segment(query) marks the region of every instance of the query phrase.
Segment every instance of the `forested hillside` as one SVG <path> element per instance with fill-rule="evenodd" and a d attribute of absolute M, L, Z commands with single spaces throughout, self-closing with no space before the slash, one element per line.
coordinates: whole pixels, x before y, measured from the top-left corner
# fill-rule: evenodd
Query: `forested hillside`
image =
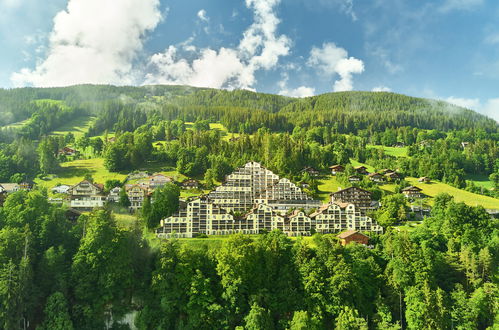
<path fill-rule="evenodd" d="M 85 85 L 61 88 L 0 90 L 0 197 L 0 329 L 130 329 L 132 324 L 141 329 L 495 329 L 498 325 L 498 298 L 499 223 L 493 215 L 499 210 L 499 124 L 483 115 L 442 102 L 383 92 L 351 92 L 327 94 L 301 99 L 244 91 L 230 91 L 177 86 L 124 87 Z M 383 234 L 370 233 L 369 247 L 358 244 L 341 245 L 335 233 L 292 239 L 279 230 L 252 235 L 240 235 L 178 239 L 160 239 L 155 235 L 161 220 L 180 209 L 179 199 L 196 198 L 216 188 L 235 168 L 254 161 L 293 183 L 311 198 L 329 202 L 331 193 L 341 188 L 356 187 L 370 194 L 379 207 L 365 214 L 383 227 Z M 75 212 L 67 207 L 68 191 L 81 182 L 110 196 L 113 189 L 121 189 L 112 202 L 109 198 L 91 212 Z M 172 179 L 161 188 L 146 192 L 141 209 L 132 210 L 127 188 L 139 185 L 141 172 L 149 179 L 153 173 Z M 411 185 L 424 192 L 421 198 L 411 199 L 401 193 Z M 6 187 L 29 185 L 33 179 L 36 187 L 7 191 Z M 193 180 L 197 187 L 189 190 L 182 184 Z M 344 170 L 332 174 L 331 165 L 340 165 Z M 371 174 L 381 176 L 383 182 L 373 182 Z M 370 174 L 357 172 L 362 165 Z M 230 216 L 241 217 L 238 211 Z"/>

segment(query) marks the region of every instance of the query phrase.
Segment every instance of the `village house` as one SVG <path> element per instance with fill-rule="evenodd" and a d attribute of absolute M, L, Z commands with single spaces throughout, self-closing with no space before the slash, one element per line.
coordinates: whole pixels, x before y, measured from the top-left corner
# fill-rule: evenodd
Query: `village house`
<path fill-rule="evenodd" d="M 369 181 L 370 179 L 371 181 L 380 184 L 378 183 L 383 183 L 385 182 L 385 178 L 381 174 L 373 172 L 375 173 L 373 173 L 368 174 Z"/>
<path fill-rule="evenodd" d="M 125 187 L 128 198 L 130 202 L 130 210 L 136 211 L 137 210 L 142 208 L 143 203 L 145 199 L 148 195 L 148 189 L 143 187 L 142 186 L 137 184 L 132 184 L 134 185 L 128 185 Z"/>
<path fill-rule="evenodd" d="M 353 175 L 348 177 L 348 181 L 351 183 L 356 183 L 361 181 L 361 177 L 360 177 L 356 175 Z"/>
<path fill-rule="evenodd" d="M 108 195 L 107 198 L 109 202 L 115 202 L 115 203 L 119 202 L 120 198 L 120 193 L 122 188 L 120 187 L 115 187 L 110 190 Z"/>
<path fill-rule="evenodd" d="M 187 190 L 194 189 L 198 189 L 200 185 L 198 181 L 194 179 L 189 179 L 182 182 L 181 185 L 183 189 L 189 189 Z"/>
<path fill-rule="evenodd" d="M 423 183 L 430 183 L 431 181 L 432 180 L 428 177 L 424 176 L 425 177 L 420 177 L 418 180 L 418 182 Z"/>
<path fill-rule="evenodd" d="M 156 173 L 149 177 L 148 182 L 149 188 L 154 189 L 165 185 L 168 183 L 173 182 L 173 178 L 166 176 L 160 173 Z"/>
<path fill-rule="evenodd" d="M 20 185 L 16 183 L 0 183 L 0 191 L 5 193 L 8 194 L 21 190 L 20 187 Z"/>
<path fill-rule="evenodd" d="M 351 243 L 356 243 L 366 245 L 368 244 L 370 238 L 366 235 L 359 232 L 360 231 L 352 230 L 348 230 L 336 236 L 340 239 L 340 241 L 341 245 L 345 246 Z"/>
<path fill-rule="evenodd" d="M 379 173 L 383 175 L 390 174 L 388 173 L 393 173 L 396 171 L 389 169 L 386 168 L 379 171 Z"/>
<path fill-rule="evenodd" d="M 58 151 L 58 155 L 61 156 L 61 155 L 68 156 L 74 156 L 78 154 L 78 151 L 75 149 L 68 147 L 63 147 Z"/>
<path fill-rule="evenodd" d="M 63 184 L 56 186 L 51 189 L 52 193 L 57 194 L 67 194 L 71 186 Z"/>
<path fill-rule="evenodd" d="M 344 166 L 340 165 L 334 165 L 329 167 L 330 170 L 332 175 L 336 175 L 338 173 L 344 172 L 345 170 Z"/>
<path fill-rule="evenodd" d="M 319 171 L 312 167 L 307 166 L 301 170 L 301 173 L 308 173 L 310 176 L 315 177 L 320 175 Z"/>
<path fill-rule="evenodd" d="M 341 204 L 342 203 L 352 204 L 361 211 L 366 212 L 364 211 L 375 209 L 377 204 L 372 200 L 371 196 L 371 192 L 357 187 L 350 187 L 330 194 L 331 203 Z"/>
<path fill-rule="evenodd" d="M 363 166 L 358 166 L 354 167 L 354 170 L 359 174 L 365 175 L 368 174 L 367 167 Z"/>
<path fill-rule="evenodd" d="M 400 175 L 398 173 L 394 172 L 390 172 L 385 174 L 385 177 L 389 179 L 387 180 L 394 181 L 398 180 L 400 179 Z"/>
<path fill-rule="evenodd" d="M 79 210 L 91 211 L 93 208 L 102 207 L 105 205 L 107 199 L 103 192 L 103 184 L 95 184 L 86 180 L 85 180 L 73 186 L 68 190 L 70 207 Z"/>
<path fill-rule="evenodd" d="M 401 191 L 401 192 L 406 198 L 411 199 L 416 199 L 423 198 L 424 196 L 424 195 L 421 188 L 414 186 L 408 186 L 410 187 L 403 188 Z"/>

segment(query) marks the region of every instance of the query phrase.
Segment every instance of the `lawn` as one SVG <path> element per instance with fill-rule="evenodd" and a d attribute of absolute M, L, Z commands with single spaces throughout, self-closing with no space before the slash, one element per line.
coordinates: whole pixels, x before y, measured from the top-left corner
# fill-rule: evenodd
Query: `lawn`
<path fill-rule="evenodd" d="M 471 181 L 476 185 L 480 187 L 482 187 L 489 190 L 493 188 L 494 188 L 494 186 L 493 182 L 489 180 L 488 176 L 484 175 L 476 174 L 469 174 L 465 176 L 465 180 L 467 180 Z"/>
<path fill-rule="evenodd" d="M 410 184 L 418 187 L 422 189 L 423 193 L 431 197 L 435 197 L 437 194 L 445 192 L 453 196 L 457 202 L 463 202 L 471 206 L 475 206 L 480 205 L 487 209 L 499 209 L 499 199 L 472 193 L 464 190 L 459 189 L 443 183 L 439 182 L 433 182 L 429 184 L 419 183 L 417 178 L 407 177 L 406 179 Z"/>
<path fill-rule="evenodd" d="M 96 117 L 87 116 L 89 117 L 83 117 L 78 117 L 70 121 L 64 125 L 60 127 L 55 131 L 52 132 L 53 135 L 65 135 L 70 132 L 74 134 L 75 138 L 79 138 L 85 134 L 96 119 Z"/>
<path fill-rule="evenodd" d="M 93 178 L 96 183 L 105 183 L 105 181 L 113 179 L 122 180 L 126 178 L 126 173 L 119 173 L 109 172 L 104 166 L 104 158 L 94 158 L 92 159 L 78 160 L 62 163 L 61 164 L 61 170 L 55 175 L 49 176 L 48 179 L 35 179 L 36 184 L 41 187 L 45 187 L 49 189 L 59 184 L 64 184 L 73 185 L 83 180 L 84 177 L 87 173 L 92 175 Z"/>
<path fill-rule="evenodd" d="M 338 191 L 340 187 L 340 183 L 336 180 L 336 176 L 328 175 L 324 178 L 319 180 L 318 181 L 319 198 L 324 202 L 329 202 L 329 197 L 330 193 Z"/>
<path fill-rule="evenodd" d="M 388 155 L 396 157 L 408 157 L 407 153 L 408 149 L 407 147 L 391 147 L 379 145 L 367 145 L 366 148 L 371 148 L 382 149 L 386 155 Z"/>

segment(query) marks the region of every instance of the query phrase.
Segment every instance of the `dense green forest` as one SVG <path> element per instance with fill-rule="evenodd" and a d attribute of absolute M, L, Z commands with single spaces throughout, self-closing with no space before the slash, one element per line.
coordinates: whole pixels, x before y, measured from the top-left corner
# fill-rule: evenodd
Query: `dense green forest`
<path fill-rule="evenodd" d="M 121 224 L 110 206 L 81 215 L 77 221 L 68 221 L 65 208 L 49 203 L 46 189 L 10 193 L 0 209 L 0 329 L 127 329 L 126 320 L 133 320 L 138 329 L 494 329 L 499 323 L 498 261 L 499 257 L 499 222 L 481 207 L 459 203 L 446 193 L 433 198 L 431 214 L 410 232 L 395 226 L 406 221 L 406 201 L 399 192 L 410 184 L 408 179 L 425 176 L 457 188 L 492 197 L 499 198 L 499 123 L 478 113 L 442 102 L 383 92 L 341 92 L 300 99 L 246 91 L 229 91 L 177 86 L 126 87 L 83 85 L 60 88 L 25 88 L 0 91 L 0 182 L 20 182 L 32 179 L 45 180 L 60 173 L 69 159 L 58 151 L 67 146 L 80 150 L 79 159 L 100 158 L 108 172 L 124 174 L 150 166 L 174 168 L 176 173 L 199 180 L 210 190 L 235 168 L 254 160 L 298 184 L 306 184 L 305 192 L 318 197 L 318 180 L 301 169 L 313 166 L 324 177 L 332 164 L 344 164 L 346 173 L 334 177 L 343 188 L 354 184 L 370 191 L 383 205 L 373 216 L 386 229 L 383 235 L 372 235 L 369 248 L 358 245 L 341 246 L 334 235 L 316 235 L 311 239 L 292 240 L 278 231 L 255 236 L 234 235 L 215 246 L 203 241 L 196 245 L 184 240 L 158 240 L 153 233 L 161 218 L 178 210 L 178 186 L 156 190 L 154 197 L 158 202 L 146 205 L 133 223 Z M 360 183 L 349 183 L 348 176 L 354 174 L 354 163 L 366 164 L 375 170 L 396 169 L 401 178 L 389 181 L 391 192 L 365 178 Z M 89 120 L 85 132 L 54 133 L 64 125 Z M 475 175 L 486 179 L 491 188 L 480 187 L 469 179 Z M 105 182 L 107 190 L 124 183 L 116 180 Z M 215 122 L 226 130 L 210 129 Z M 387 150 L 397 150 L 397 156 Z"/>

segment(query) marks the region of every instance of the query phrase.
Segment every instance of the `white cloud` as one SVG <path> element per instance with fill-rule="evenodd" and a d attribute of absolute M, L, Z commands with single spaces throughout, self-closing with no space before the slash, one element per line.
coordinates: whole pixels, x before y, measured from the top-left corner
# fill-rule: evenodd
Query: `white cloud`
<path fill-rule="evenodd" d="M 207 15 L 206 10 L 202 9 L 198 11 L 197 15 L 199 19 L 205 22 L 208 22 L 209 21 L 209 17 Z"/>
<path fill-rule="evenodd" d="M 442 12 L 447 12 L 455 10 L 471 10 L 482 5 L 485 2 L 482 0 L 446 0 L 439 9 Z"/>
<path fill-rule="evenodd" d="M 21 6 L 23 0 L 0 0 L 0 8 L 7 9 L 15 9 Z"/>
<path fill-rule="evenodd" d="M 225 88 L 242 88 L 249 89 L 256 83 L 255 72 L 262 69 L 267 70 L 275 68 L 280 57 L 288 55 L 290 47 L 290 40 L 284 35 L 277 35 L 277 27 L 280 22 L 275 13 L 275 8 L 281 0 L 246 0 L 246 6 L 254 11 L 254 22 L 243 34 L 242 38 L 236 48 L 222 48 L 215 50 L 210 48 L 200 49 L 196 59 L 189 61 L 183 57 L 175 46 L 169 46 L 164 52 L 153 55 L 149 62 L 150 73 L 146 75 L 145 84 L 164 83 L 162 84 L 185 84 L 202 87 Z"/>
<path fill-rule="evenodd" d="M 499 122 L 499 98 L 494 98 L 486 101 L 486 103 L 478 110 L 482 113 L 494 119 L 498 122 Z"/>
<path fill-rule="evenodd" d="M 300 98 L 307 97 L 315 95 L 315 88 L 311 87 L 304 86 L 300 86 L 300 87 L 293 89 L 284 89 L 280 90 L 278 94 L 281 95 Z"/>
<path fill-rule="evenodd" d="M 146 33 L 154 29 L 161 19 L 161 15 L 159 11 L 159 0 L 69 0 L 66 10 L 61 11 L 55 16 L 46 57 L 38 63 L 34 70 L 25 68 L 11 75 L 11 79 L 15 86 L 33 85 L 38 86 L 62 86 L 83 83 L 97 83 L 130 84 L 134 82 L 132 71 L 132 64 L 143 47 L 143 38 Z"/>
<path fill-rule="evenodd" d="M 485 43 L 490 44 L 499 44 L 499 33 L 491 33 L 493 34 L 489 34 L 485 39 Z"/>
<path fill-rule="evenodd" d="M 494 119 L 499 122 L 499 98 L 494 98 L 486 100 L 483 104 L 479 98 L 462 98 L 452 96 L 444 99 L 443 100 L 452 104 L 476 111 Z"/>
<path fill-rule="evenodd" d="M 391 92 L 391 88 L 390 88 L 386 86 L 377 86 L 372 89 L 373 92 Z"/>
<path fill-rule="evenodd" d="M 307 64 L 316 68 L 325 75 L 330 76 L 337 74 L 340 76 L 340 79 L 334 82 L 333 91 L 349 91 L 353 89 L 353 74 L 361 74 L 364 70 L 364 62 L 353 57 L 348 57 L 348 53 L 345 49 L 338 47 L 333 43 L 324 43 L 322 48 L 313 47 L 310 54 Z"/>
<path fill-rule="evenodd" d="M 445 101 L 455 105 L 463 107 L 469 109 L 473 109 L 478 110 L 481 106 L 480 100 L 477 98 L 472 99 L 455 97 L 451 96 L 451 97 L 446 98 Z"/>

